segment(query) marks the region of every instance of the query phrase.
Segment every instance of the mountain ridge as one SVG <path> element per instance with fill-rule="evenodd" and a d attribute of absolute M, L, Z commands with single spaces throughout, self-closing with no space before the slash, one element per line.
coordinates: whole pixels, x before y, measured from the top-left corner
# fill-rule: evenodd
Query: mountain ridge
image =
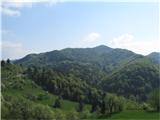
<path fill-rule="evenodd" d="M 61 49 L 59 50 L 54 50 L 38 53 L 32 53 L 28 54 L 21 58 L 13 60 L 14 61 L 16 61 L 22 59 L 26 57 L 31 57 L 32 55 L 32 57 L 43 54 L 48 53 L 50 53 L 56 51 L 56 52 L 68 50 L 74 50 L 72 49 L 81 50 L 90 50 L 88 49 L 100 50 L 104 51 L 109 50 L 114 50 L 112 49 L 117 50 L 126 50 L 134 53 L 140 55 L 144 56 L 148 56 L 148 57 L 152 55 L 156 56 L 156 55 L 160 56 L 160 52 L 152 52 L 147 55 L 141 55 L 143 54 L 136 53 L 133 51 L 127 49 L 119 48 L 112 48 L 102 44 L 103 45 L 99 45 L 94 47 L 78 48 L 69 48 L 71 47 Z"/>
<path fill-rule="evenodd" d="M 106 67 L 106 65 L 109 72 L 110 70 L 109 66 L 113 67 L 118 66 L 122 63 L 126 63 L 132 61 L 137 58 L 142 57 L 144 57 L 151 60 L 151 61 L 155 63 L 159 63 L 160 58 L 158 56 L 157 58 L 157 53 L 152 53 L 146 56 L 139 54 L 137 54 L 131 51 L 126 49 L 116 48 L 111 48 L 107 46 L 103 45 L 101 45 L 91 48 L 67 48 L 60 50 L 55 50 L 47 52 L 36 54 L 29 54 L 27 55 L 21 59 L 15 60 L 14 63 L 18 64 L 22 64 L 26 66 L 37 65 L 35 66 L 41 65 L 39 66 L 51 65 L 51 66 L 61 62 L 64 61 L 69 61 L 81 63 L 89 63 L 96 64 L 97 66 Z"/>

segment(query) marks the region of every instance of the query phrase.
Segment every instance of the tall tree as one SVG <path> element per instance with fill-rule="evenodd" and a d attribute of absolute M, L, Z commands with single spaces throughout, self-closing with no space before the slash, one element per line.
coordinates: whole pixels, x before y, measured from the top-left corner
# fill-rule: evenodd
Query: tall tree
<path fill-rule="evenodd" d="M 160 89 L 155 89 L 154 91 L 153 89 L 153 93 L 152 91 L 149 97 L 149 101 L 152 106 L 156 111 L 160 111 Z"/>
<path fill-rule="evenodd" d="M 3 60 L 1 60 L 1 66 L 3 67 L 5 65 L 5 61 Z"/>
<path fill-rule="evenodd" d="M 61 99 L 63 99 L 59 96 L 55 101 L 54 106 L 54 108 L 61 108 L 62 107 L 62 103 Z"/>
<path fill-rule="evenodd" d="M 9 65 L 10 63 L 10 59 L 7 59 L 6 63 L 7 62 Z"/>
<path fill-rule="evenodd" d="M 79 100 L 78 107 L 77 111 L 80 112 L 82 112 L 84 108 L 84 102 L 83 104 L 84 98 L 84 96 L 82 95 L 80 95 Z"/>

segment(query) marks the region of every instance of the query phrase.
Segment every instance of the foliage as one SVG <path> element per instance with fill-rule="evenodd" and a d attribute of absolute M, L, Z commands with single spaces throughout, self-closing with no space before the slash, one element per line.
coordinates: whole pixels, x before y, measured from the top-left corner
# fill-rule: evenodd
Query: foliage
<path fill-rule="evenodd" d="M 8 119 L 25 120 L 32 119 L 38 120 L 43 119 L 52 119 L 54 117 L 52 112 L 51 109 L 46 106 L 38 104 L 34 104 L 34 103 L 23 98 L 16 98 L 11 96 L 7 96 L 6 95 L 5 100 L 3 103 L 2 109 L 4 114 L 1 118 Z"/>
<path fill-rule="evenodd" d="M 158 68 L 158 67 L 153 64 L 148 60 L 144 59 L 139 59 L 135 61 L 130 63 L 114 72 L 109 76 L 102 82 L 102 88 L 106 91 L 120 95 L 122 95 L 128 98 L 132 95 L 135 97 L 136 101 L 146 101 L 149 93 L 155 88 L 158 88 L 159 86 L 160 80 L 159 78 L 160 74 Z"/>
<path fill-rule="evenodd" d="M 66 116 L 68 117 L 66 117 L 67 119 L 68 120 L 80 120 L 79 113 L 75 111 L 70 111 L 72 112 L 68 112 Z"/>
<path fill-rule="evenodd" d="M 66 114 L 65 114 L 60 110 L 57 109 L 55 112 L 55 120 L 66 120 Z"/>
<path fill-rule="evenodd" d="M 154 89 L 154 91 L 152 91 L 149 97 L 149 102 L 154 109 L 154 110 L 159 111 L 160 111 L 160 89 Z"/>
<path fill-rule="evenodd" d="M 113 94 L 107 94 L 106 99 L 105 97 L 106 111 L 109 115 L 110 114 L 122 111 L 124 108 L 125 99 L 123 97 L 119 97 Z"/>
<path fill-rule="evenodd" d="M 150 105 L 146 103 L 143 103 L 141 106 L 143 110 L 147 111 L 151 111 L 152 109 Z"/>
<path fill-rule="evenodd" d="M 62 100 L 61 102 L 61 97 L 58 97 L 55 101 L 54 106 L 52 107 L 57 108 L 61 108 L 62 106 L 62 102 L 61 104 Z"/>
<path fill-rule="evenodd" d="M 33 119 L 37 120 L 44 119 L 52 119 L 59 120 L 74 119 L 74 120 L 91 118 L 110 117 L 118 115 L 123 115 L 123 110 L 139 110 L 141 109 L 149 111 L 151 106 L 154 110 L 159 111 L 160 106 L 159 103 L 159 91 L 153 89 L 159 88 L 159 65 L 152 60 L 158 57 L 151 58 L 135 54 L 133 52 L 121 49 L 113 49 L 106 46 L 99 46 L 94 48 L 78 49 L 66 49 L 59 51 L 54 51 L 41 54 L 32 54 L 14 62 L 9 60 L 5 61 L 1 61 L 1 72 L 2 104 L 2 119 L 13 119 L 22 120 Z M 147 93 L 151 93 L 149 98 Z"/>
<path fill-rule="evenodd" d="M 57 95 L 63 94 L 62 95 L 63 98 L 71 100 L 78 101 L 78 97 L 74 94 L 82 95 L 81 94 L 85 95 L 85 102 L 90 103 L 91 101 L 87 97 L 92 88 L 96 88 L 101 89 L 106 92 L 109 92 L 129 98 L 130 94 L 134 96 L 138 102 L 145 101 L 147 100 L 148 95 L 153 89 L 158 87 L 160 82 L 159 77 L 159 71 L 158 64 L 152 61 L 154 59 L 159 60 L 159 53 L 153 53 L 147 56 L 139 55 L 127 50 L 121 49 L 113 49 L 103 45 L 93 48 L 69 48 L 58 51 L 53 51 L 41 54 L 31 54 L 21 59 L 14 62 L 14 63 L 19 64 L 26 66 L 31 66 L 34 68 L 29 69 L 31 79 L 35 79 L 36 83 L 53 93 Z M 93 107 L 93 111 L 97 108 Z M 36 78 L 37 79 L 41 80 L 37 82 Z M 39 70 L 39 69 L 45 68 L 43 70 Z M 73 95 L 70 93 L 74 91 Z M 75 91 L 75 87 L 77 88 Z M 46 79 L 46 81 L 43 80 Z"/>

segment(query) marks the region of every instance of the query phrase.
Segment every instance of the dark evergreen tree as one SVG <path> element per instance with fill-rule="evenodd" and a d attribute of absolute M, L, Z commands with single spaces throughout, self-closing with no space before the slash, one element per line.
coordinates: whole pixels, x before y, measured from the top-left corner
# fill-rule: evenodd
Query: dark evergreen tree
<path fill-rule="evenodd" d="M 101 107 L 101 113 L 104 114 L 105 114 L 106 106 L 105 102 L 106 101 L 102 100 Z"/>
<path fill-rule="evenodd" d="M 5 61 L 3 60 L 1 60 L 1 66 L 3 67 L 5 65 Z"/>
<path fill-rule="evenodd" d="M 82 112 L 84 108 L 84 102 L 83 104 L 84 98 L 84 96 L 82 95 L 80 95 L 79 100 L 78 107 L 77 111 L 80 112 Z"/>
<path fill-rule="evenodd" d="M 9 65 L 10 63 L 10 59 L 7 59 L 6 63 L 7 62 Z"/>
<path fill-rule="evenodd" d="M 61 108 L 62 107 L 62 103 L 61 99 L 63 98 L 59 97 L 55 100 L 54 106 L 52 107 L 57 108 Z"/>
<path fill-rule="evenodd" d="M 80 112 L 82 112 L 84 108 L 84 103 L 82 101 L 78 103 L 78 107 L 77 111 Z"/>

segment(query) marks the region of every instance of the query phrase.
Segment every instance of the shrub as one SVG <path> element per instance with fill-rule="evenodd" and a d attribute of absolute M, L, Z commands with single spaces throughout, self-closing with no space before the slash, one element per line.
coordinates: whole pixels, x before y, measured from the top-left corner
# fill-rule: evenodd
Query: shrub
<path fill-rule="evenodd" d="M 143 103 L 141 106 L 142 109 L 147 111 L 151 111 L 152 109 L 150 105 L 146 103 Z"/>
<path fill-rule="evenodd" d="M 54 119 L 57 120 L 66 120 L 66 116 L 61 110 L 57 110 L 55 111 L 55 115 Z"/>
<path fill-rule="evenodd" d="M 67 118 L 67 120 L 80 120 L 78 112 L 74 111 L 69 112 L 66 116 Z"/>
<path fill-rule="evenodd" d="M 79 117 L 82 119 L 85 119 L 90 117 L 91 115 L 90 111 L 89 110 L 85 110 L 81 112 L 80 113 Z"/>
<path fill-rule="evenodd" d="M 47 107 L 43 105 L 42 105 L 38 104 L 40 105 L 35 105 L 33 109 L 32 116 L 33 119 L 36 120 L 50 120 L 54 118 L 54 114 L 51 109 L 47 106 Z"/>
<path fill-rule="evenodd" d="M 61 97 L 58 97 L 55 101 L 54 106 L 52 107 L 57 108 L 61 108 L 62 106 Z"/>
<path fill-rule="evenodd" d="M 137 110 L 141 109 L 140 105 L 135 101 L 131 100 L 126 100 L 126 103 L 125 108 L 128 110 Z"/>

